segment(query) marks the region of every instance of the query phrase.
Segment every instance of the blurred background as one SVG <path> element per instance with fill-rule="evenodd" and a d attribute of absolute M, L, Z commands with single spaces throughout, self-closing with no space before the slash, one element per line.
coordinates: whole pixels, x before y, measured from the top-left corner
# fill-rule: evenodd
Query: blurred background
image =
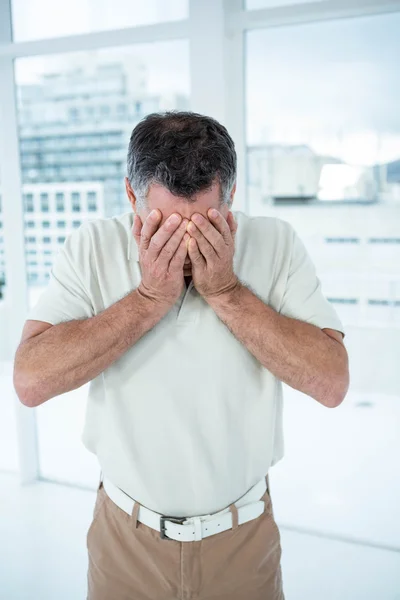
<path fill-rule="evenodd" d="M 275 216 L 289 221 L 302 237 L 316 265 L 323 290 L 344 323 L 351 370 L 351 388 L 343 404 L 332 411 L 285 385 L 285 458 L 271 470 L 271 493 L 282 540 L 282 567 L 286 600 L 400 600 L 400 110 L 400 1 L 370 0 L 151 0 L 0 0 L 0 540 L 0 599 L 67 600 L 86 598 L 86 531 L 91 520 L 99 471 L 97 461 L 81 444 L 87 385 L 30 410 L 19 403 L 12 386 L 13 359 L 26 315 L 47 284 L 54 257 L 68 235 L 85 220 L 124 213 L 130 209 L 124 190 L 126 148 L 132 128 L 146 113 L 168 109 L 188 109 L 214 116 L 226 125 L 236 143 L 239 163 L 238 188 L 233 208 L 249 214 Z"/>

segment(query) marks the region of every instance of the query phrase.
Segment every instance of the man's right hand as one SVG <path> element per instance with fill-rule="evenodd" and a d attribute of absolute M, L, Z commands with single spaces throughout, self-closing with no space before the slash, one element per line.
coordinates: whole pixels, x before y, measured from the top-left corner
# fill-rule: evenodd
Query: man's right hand
<path fill-rule="evenodd" d="M 141 295 L 159 304 L 171 306 L 176 302 L 182 291 L 184 284 L 183 268 L 187 252 L 186 240 L 190 237 L 185 231 L 188 224 L 188 219 L 183 219 L 178 213 L 173 213 L 159 229 L 159 225 L 162 219 L 161 212 L 156 208 L 148 216 L 143 225 L 139 216 L 135 215 L 132 231 L 138 246 L 142 278 L 138 291 Z"/>

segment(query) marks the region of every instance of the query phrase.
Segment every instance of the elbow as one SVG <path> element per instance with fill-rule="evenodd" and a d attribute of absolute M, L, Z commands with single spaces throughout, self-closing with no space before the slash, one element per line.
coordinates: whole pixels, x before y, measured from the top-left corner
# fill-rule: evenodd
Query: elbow
<path fill-rule="evenodd" d="M 13 380 L 13 385 L 18 398 L 21 403 L 26 407 L 33 408 L 41 404 L 42 402 L 39 395 L 36 392 L 35 387 L 31 381 L 25 376 L 16 369 L 14 369 Z"/>
<path fill-rule="evenodd" d="M 339 381 L 335 381 L 331 387 L 329 392 L 326 396 L 323 403 L 327 408 L 335 408 L 341 405 L 345 398 L 348 392 L 349 386 L 349 375 L 348 370 L 342 377 Z"/>

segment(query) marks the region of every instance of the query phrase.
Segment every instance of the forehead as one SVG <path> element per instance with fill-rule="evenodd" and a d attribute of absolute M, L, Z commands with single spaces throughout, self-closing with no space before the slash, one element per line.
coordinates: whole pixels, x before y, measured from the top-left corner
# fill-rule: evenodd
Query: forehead
<path fill-rule="evenodd" d="M 164 187 L 158 184 L 152 184 L 149 189 L 147 196 L 148 209 L 150 211 L 156 208 L 160 210 L 163 216 L 163 220 L 167 219 L 172 213 L 177 212 L 183 217 L 190 219 L 194 213 L 199 213 L 207 217 L 207 211 L 211 208 L 215 208 L 220 209 L 220 187 L 218 183 L 214 183 L 211 189 L 196 194 L 194 202 L 188 202 L 185 198 L 177 197 Z"/>

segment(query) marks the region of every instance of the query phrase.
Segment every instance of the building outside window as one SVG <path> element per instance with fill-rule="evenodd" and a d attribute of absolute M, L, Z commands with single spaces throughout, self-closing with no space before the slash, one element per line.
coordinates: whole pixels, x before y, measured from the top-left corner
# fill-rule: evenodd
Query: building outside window
<path fill-rule="evenodd" d="M 40 204 L 41 212 L 49 212 L 49 198 L 47 193 L 41 193 L 40 196 Z"/>
<path fill-rule="evenodd" d="M 62 193 L 56 193 L 56 211 L 59 212 L 64 212 L 65 210 L 65 202 L 64 193 L 60 192 Z"/>
<path fill-rule="evenodd" d="M 80 193 L 76 192 L 74 192 L 71 195 L 72 212 L 80 212 L 81 208 L 80 203 Z"/>
<path fill-rule="evenodd" d="M 97 211 L 97 203 L 96 192 L 88 192 L 87 197 L 87 202 L 88 210 L 89 212 L 96 211 Z"/>
<path fill-rule="evenodd" d="M 33 198 L 33 194 L 29 193 L 25 194 L 24 195 L 24 200 L 25 208 L 25 212 L 33 212 L 34 210 Z"/>

